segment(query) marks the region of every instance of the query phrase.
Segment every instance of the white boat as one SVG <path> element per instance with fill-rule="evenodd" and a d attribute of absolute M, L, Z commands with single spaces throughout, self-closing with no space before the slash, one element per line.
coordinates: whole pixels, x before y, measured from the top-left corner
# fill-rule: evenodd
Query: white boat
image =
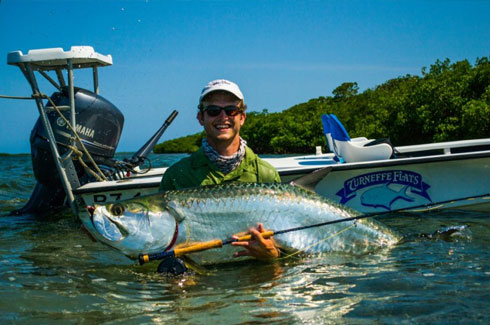
<path fill-rule="evenodd" d="M 85 207 L 96 203 L 113 202 L 143 195 L 156 193 L 162 176 L 167 168 L 153 168 L 143 174 L 139 167 L 177 113 L 172 114 L 152 138 L 130 159 L 123 161 L 113 160 L 123 122 L 122 114 L 109 101 L 98 95 L 98 68 L 112 64 L 112 56 L 98 54 L 90 46 L 78 46 L 66 51 L 60 48 L 31 50 L 26 54 L 16 51 L 8 54 L 8 64 L 19 67 L 30 84 L 40 117 L 31 135 L 31 144 L 34 172 L 38 182 L 29 202 L 17 213 L 33 213 L 42 212 L 67 202 L 75 214 L 85 213 Z M 330 115 L 331 130 L 326 129 L 328 144 L 333 153 L 279 158 L 266 158 L 278 171 L 283 182 L 294 182 L 310 188 L 323 196 L 364 213 L 384 213 L 389 211 L 452 208 L 490 211 L 490 139 L 481 139 L 395 147 L 385 143 L 371 145 L 372 141 L 365 138 L 350 139 L 338 120 Z M 75 88 L 73 74 L 75 69 L 93 69 L 94 91 Z M 36 72 L 50 82 L 58 91 L 46 102 L 47 97 L 41 93 L 36 80 Z M 81 151 L 84 155 L 82 159 L 74 159 Z M 66 69 L 67 84 L 63 74 Z M 49 76 L 52 70 L 56 77 Z M 75 131 L 80 141 L 73 136 Z"/>

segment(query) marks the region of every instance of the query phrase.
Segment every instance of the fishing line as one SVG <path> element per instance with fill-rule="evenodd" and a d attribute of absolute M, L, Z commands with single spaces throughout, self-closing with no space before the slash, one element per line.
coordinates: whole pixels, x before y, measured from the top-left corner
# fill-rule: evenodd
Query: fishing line
<path fill-rule="evenodd" d="M 350 229 L 351 228 L 356 226 L 355 222 L 354 224 L 350 225 L 347 227 L 331 235 L 308 246 L 302 250 L 299 250 L 295 252 L 279 258 L 277 259 L 284 259 L 292 257 L 301 253 L 321 243 L 329 240 L 337 236 Z"/>

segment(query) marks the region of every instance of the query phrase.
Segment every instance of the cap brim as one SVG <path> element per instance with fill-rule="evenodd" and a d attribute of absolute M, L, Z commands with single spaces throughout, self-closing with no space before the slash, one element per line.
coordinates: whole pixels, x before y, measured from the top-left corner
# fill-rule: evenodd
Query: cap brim
<path fill-rule="evenodd" d="M 244 99 L 242 93 L 233 88 L 226 85 L 218 85 L 220 86 L 212 87 L 206 90 L 201 94 L 199 102 L 200 101 L 201 102 L 204 97 L 210 93 L 217 91 L 224 91 L 228 92 L 232 94 L 240 100 L 242 100 Z"/>

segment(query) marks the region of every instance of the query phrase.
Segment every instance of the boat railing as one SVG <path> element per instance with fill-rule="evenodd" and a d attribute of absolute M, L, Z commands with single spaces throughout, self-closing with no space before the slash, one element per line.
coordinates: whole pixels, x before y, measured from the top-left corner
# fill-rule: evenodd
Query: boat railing
<path fill-rule="evenodd" d="M 398 146 L 394 148 L 401 154 L 408 154 L 417 152 L 438 151 L 444 154 L 448 155 L 454 153 L 454 149 L 459 148 L 464 148 L 473 149 L 477 147 L 481 147 L 481 150 L 490 150 L 490 138 L 480 139 L 466 140 L 454 141 L 435 143 L 414 145 L 402 146 Z"/>

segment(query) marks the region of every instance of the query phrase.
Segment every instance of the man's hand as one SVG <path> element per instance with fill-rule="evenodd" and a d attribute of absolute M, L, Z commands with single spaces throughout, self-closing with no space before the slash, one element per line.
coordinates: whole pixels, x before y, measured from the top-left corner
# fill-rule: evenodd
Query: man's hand
<path fill-rule="evenodd" d="M 279 251 L 276 247 L 273 239 L 271 238 L 267 239 L 263 238 L 262 234 L 265 230 L 263 224 L 259 223 L 256 228 L 251 228 L 250 233 L 253 239 L 249 241 L 239 241 L 230 243 L 233 246 L 237 246 L 244 247 L 245 250 L 234 253 L 233 257 L 247 256 L 251 256 L 256 258 L 260 260 L 268 260 L 273 259 L 279 257 Z M 238 239 L 238 236 L 234 235 L 236 236 L 232 236 L 233 239 Z"/>

